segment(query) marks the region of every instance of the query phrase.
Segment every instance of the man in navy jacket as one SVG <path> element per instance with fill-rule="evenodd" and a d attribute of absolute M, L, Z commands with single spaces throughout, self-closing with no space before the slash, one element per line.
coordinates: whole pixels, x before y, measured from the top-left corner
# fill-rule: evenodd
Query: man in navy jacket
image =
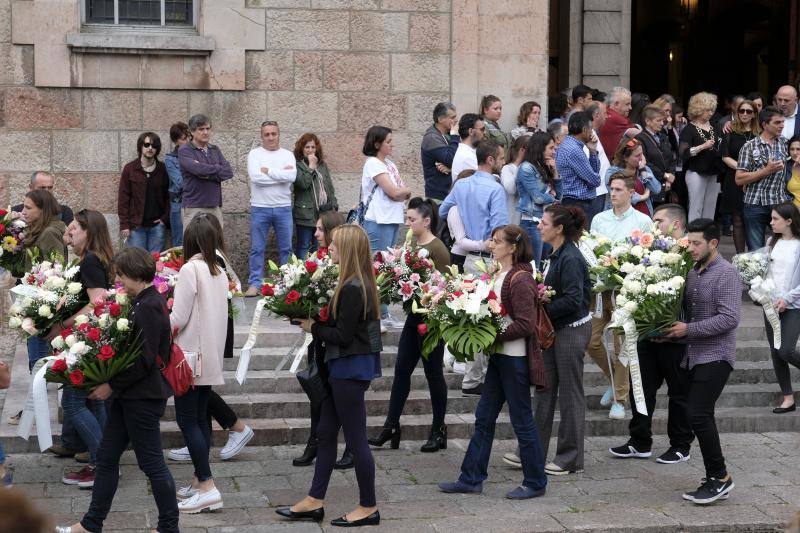
<path fill-rule="evenodd" d="M 440 102 L 434 107 L 433 114 L 434 123 L 424 134 L 421 145 L 421 160 L 424 174 L 425 192 L 426 197 L 442 200 L 446 197 L 449 191 L 454 177 L 451 176 L 450 168 L 460 141 L 457 126 L 457 115 L 455 106 L 449 102 Z"/>

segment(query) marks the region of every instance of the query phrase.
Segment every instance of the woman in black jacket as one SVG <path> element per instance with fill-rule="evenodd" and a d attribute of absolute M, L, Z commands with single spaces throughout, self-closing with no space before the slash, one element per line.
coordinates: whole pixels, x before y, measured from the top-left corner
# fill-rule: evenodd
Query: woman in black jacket
<path fill-rule="evenodd" d="M 551 205 L 546 209 L 539 227 L 543 240 L 554 247 L 545 270 L 544 283 L 555 289 L 555 294 L 550 301 L 545 300 L 545 309 L 553 324 L 556 334 L 555 343 L 543 353 L 546 377 L 549 388 L 538 392 L 535 407 L 536 424 L 539 429 L 545 460 L 548 451 L 555 409 L 558 402 L 561 420 L 559 425 L 557 449 L 553 460 L 545 465 L 545 472 L 550 475 L 562 475 L 583 471 L 585 413 L 586 405 L 583 387 L 584 353 L 591 337 L 591 318 L 590 309 L 591 287 L 587 265 L 576 245 L 583 228 L 585 217 L 581 209 L 562 205 Z"/>
<path fill-rule="evenodd" d="M 120 457 L 131 443 L 139 465 L 148 478 L 159 513 L 157 532 L 178 532 L 179 517 L 174 480 L 164 461 L 159 420 L 163 416 L 168 398 L 174 394 L 161 372 L 155 358 L 160 355 L 167 362 L 170 355 L 170 325 L 168 312 L 163 298 L 151 284 L 155 274 L 155 260 L 142 248 L 124 248 L 114 259 L 115 280 L 123 285 L 128 298 L 133 299 L 128 318 L 133 336 L 140 335 L 143 351 L 130 368 L 94 389 L 89 399 L 105 400 L 114 395 L 98 454 L 98 461 L 91 503 L 81 522 L 68 527 L 57 528 L 57 533 L 100 532 L 110 509 L 118 485 Z"/>
<path fill-rule="evenodd" d="M 276 509 L 277 513 L 292 520 L 322 520 L 324 516 L 323 502 L 334 466 L 339 429 L 343 428 L 347 446 L 352 451 L 360 499 L 359 506 L 351 512 L 332 521 L 331 525 L 346 527 L 378 525 L 380 520 L 375 497 L 375 470 L 373 457 L 367 441 L 365 394 L 373 378 L 380 376 L 380 352 L 382 348 L 380 328 L 380 308 L 373 268 L 368 236 L 360 226 L 346 224 L 335 229 L 329 250 L 332 260 L 340 266 L 339 281 L 330 305 L 332 310 L 329 322 L 316 322 L 312 319 L 301 320 L 301 327 L 326 344 L 325 361 L 328 365 L 331 394 L 323 401 L 318 431 L 318 451 L 314 477 L 308 496 L 293 506 Z"/>

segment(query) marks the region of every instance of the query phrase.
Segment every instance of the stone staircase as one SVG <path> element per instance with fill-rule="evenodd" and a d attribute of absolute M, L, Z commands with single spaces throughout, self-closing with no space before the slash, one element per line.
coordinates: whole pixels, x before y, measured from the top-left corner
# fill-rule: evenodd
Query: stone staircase
<path fill-rule="evenodd" d="M 280 320 L 263 318 L 256 345 L 253 349 L 247 382 L 241 387 L 235 380 L 235 370 L 238 363 L 238 349 L 233 359 L 224 361 L 226 385 L 214 388 L 255 432 L 254 444 L 265 445 L 304 444 L 307 438 L 310 424 L 308 401 L 294 375 L 287 370 L 274 371 L 279 362 L 301 338 L 300 329 Z M 780 397 L 765 336 L 761 310 L 744 296 L 741 322 L 737 332 L 737 365 L 717 404 L 717 424 L 721 432 L 755 432 L 800 431 L 800 417 L 795 414 L 775 415 L 770 411 Z M 15 436 L 17 427 L 8 425 L 8 418 L 22 408 L 27 390 L 27 357 L 24 345 L 18 345 L 12 373 L 12 388 L 8 391 L 0 422 L 0 440 L 8 453 L 38 450 L 35 434 L 28 443 Z M 598 367 L 586 357 L 584 383 L 587 400 L 586 436 L 627 435 L 628 420 L 610 420 L 598 401 L 608 385 Z M 375 434 L 382 425 L 387 411 L 400 332 L 395 330 L 383 335 L 384 349 L 381 355 L 383 376 L 373 381 L 367 400 L 369 434 Z M 404 439 L 423 440 L 427 438 L 432 415 L 425 377 L 420 364 L 412 378 L 412 389 L 401 420 Z M 449 393 L 446 421 L 450 438 L 468 438 L 472 431 L 477 397 L 463 396 L 460 390 L 462 375 L 449 372 L 446 376 Z M 162 423 L 164 447 L 182 446 L 182 437 L 175 422 L 174 409 L 171 401 Z M 666 387 L 661 388 L 654 418 L 654 433 L 666 432 Z M 236 347 L 244 343 L 255 299 L 249 299 L 244 317 L 249 317 L 236 325 Z M 498 438 L 514 438 L 506 410 L 499 417 L 496 433 Z M 56 420 L 55 389 L 51 387 L 51 413 L 54 436 L 60 434 L 60 426 Z M 213 439 L 216 446 L 224 445 L 227 435 L 216 426 Z M 800 383 L 800 372 L 792 369 L 794 383 Z M 395 316 L 402 317 L 400 309 L 395 309 Z"/>

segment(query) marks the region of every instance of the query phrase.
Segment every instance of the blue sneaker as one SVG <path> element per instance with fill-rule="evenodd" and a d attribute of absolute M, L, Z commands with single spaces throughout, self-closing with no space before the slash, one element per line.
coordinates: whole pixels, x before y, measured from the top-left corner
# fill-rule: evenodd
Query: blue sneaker
<path fill-rule="evenodd" d="M 479 494 L 482 492 L 482 484 L 471 485 L 458 480 L 454 482 L 447 482 L 439 483 L 438 486 L 441 491 L 447 493 Z"/>
<path fill-rule="evenodd" d="M 519 486 L 506 494 L 506 498 L 514 500 L 520 500 L 529 499 L 541 496 L 545 494 L 546 488 L 537 489 L 533 489 L 529 487 L 523 486 Z"/>
<path fill-rule="evenodd" d="M 609 387 L 603 395 L 600 401 L 600 405 L 604 407 L 609 407 L 612 403 L 614 399 L 614 393 L 613 386 L 609 386 Z"/>

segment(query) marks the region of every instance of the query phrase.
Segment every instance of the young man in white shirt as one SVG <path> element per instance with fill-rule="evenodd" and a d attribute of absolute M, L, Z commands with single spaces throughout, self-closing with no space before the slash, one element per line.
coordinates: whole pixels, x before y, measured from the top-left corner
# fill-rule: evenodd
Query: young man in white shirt
<path fill-rule="evenodd" d="M 484 122 L 478 115 L 471 113 L 467 113 L 459 119 L 458 130 L 461 141 L 453 159 L 451 170 L 451 175 L 454 182 L 463 170 L 470 169 L 477 170 L 476 144 L 485 138 L 485 126 Z"/>
<path fill-rule="evenodd" d="M 261 127 L 262 146 L 251 150 L 248 155 L 248 172 L 251 196 L 251 248 L 249 258 L 249 287 L 244 296 L 251 297 L 259 295 L 264 273 L 264 257 L 270 225 L 274 229 L 279 252 L 280 264 L 286 263 L 292 251 L 293 222 L 292 215 L 292 185 L 296 178 L 296 163 L 293 153 L 286 149 L 280 148 L 280 134 L 277 122 L 265 121 Z"/>

